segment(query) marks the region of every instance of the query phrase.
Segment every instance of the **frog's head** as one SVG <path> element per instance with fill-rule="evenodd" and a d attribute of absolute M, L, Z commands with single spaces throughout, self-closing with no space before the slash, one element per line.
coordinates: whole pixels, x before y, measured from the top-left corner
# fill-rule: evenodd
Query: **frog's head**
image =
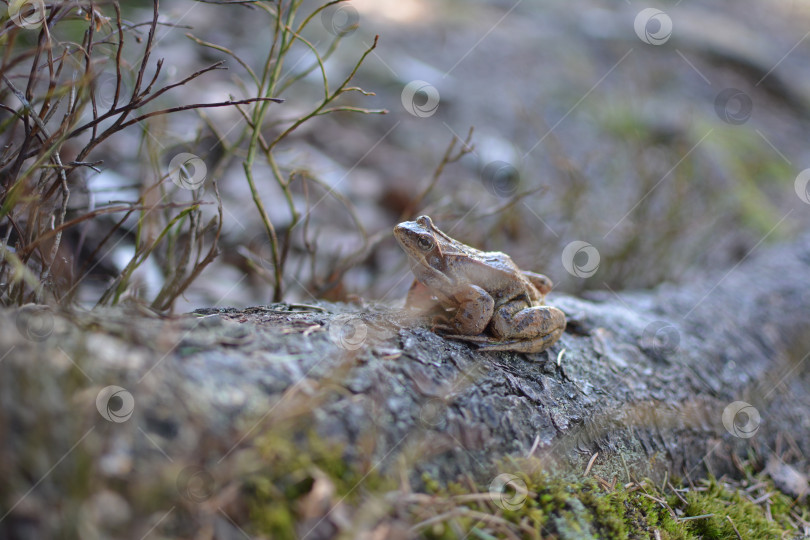
<path fill-rule="evenodd" d="M 408 221 L 398 224 L 394 229 L 394 235 L 403 249 L 410 257 L 423 266 L 435 268 L 442 257 L 442 237 L 437 234 L 437 230 L 428 216 L 421 216 L 415 221 Z"/>

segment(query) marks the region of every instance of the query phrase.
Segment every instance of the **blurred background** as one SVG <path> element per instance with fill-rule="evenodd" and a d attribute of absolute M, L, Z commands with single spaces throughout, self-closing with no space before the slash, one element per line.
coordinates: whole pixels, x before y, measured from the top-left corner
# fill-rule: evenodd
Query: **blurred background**
<path fill-rule="evenodd" d="M 579 294 L 689 284 L 710 272 L 725 274 L 769 244 L 791 241 L 810 225 L 810 3 L 798 0 L 689 2 L 474 0 L 349 0 L 322 9 L 327 0 L 178 0 L 148 1 L 0 0 L 0 306 L 44 302 L 86 306 L 132 304 L 139 308 L 55 316 L 47 309 L 0 310 L 1 365 L 8 375 L 0 377 L 0 495 L 0 538 L 47 537 L 47 529 L 84 538 L 167 535 L 240 538 L 240 525 L 279 538 L 304 537 L 322 523 L 338 530 L 350 523 L 388 539 L 387 529 L 450 538 L 468 520 L 526 526 L 552 518 L 552 534 L 571 537 L 590 527 L 586 506 L 620 530 L 664 531 L 666 521 L 698 531 L 749 530 L 741 518 L 761 503 L 766 527 L 807 522 L 805 511 L 760 475 L 759 450 L 734 463 L 746 477 L 738 495 L 718 496 L 723 479 L 669 494 L 649 484 L 617 481 L 631 470 L 603 460 L 623 443 L 609 431 L 625 422 L 642 430 L 680 410 L 676 425 L 719 426 L 722 399 L 738 392 L 758 406 L 763 385 L 742 388 L 750 380 L 732 358 L 782 341 L 768 330 L 722 355 L 724 372 L 708 383 L 695 370 L 693 388 L 708 384 L 704 393 L 656 405 L 678 377 L 655 355 L 666 375 L 631 385 L 620 396 L 645 396 L 638 413 L 605 409 L 603 368 L 547 362 L 531 377 L 551 392 L 545 402 L 518 389 L 554 425 L 540 424 L 529 456 L 541 445 L 561 455 L 598 443 L 599 452 L 571 473 L 580 483 L 591 471 L 608 478 L 574 503 L 577 488 L 528 485 L 538 495 L 525 514 L 490 504 L 469 476 L 446 488 L 411 465 L 448 451 L 463 469 L 465 448 L 483 448 L 479 468 L 490 458 L 489 429 L 468 429 L 465 387 L 485 423 L 518 434 L 514 418 L 478 392 L 478 372 L 451 351 L 447 366 L 406 360 L 412 345 L 390 348 L 385 327 L 373 351 L 386 365 L 375 369 L 363 349 L 345 347 L 346 354 L 319 354 L 329 337 L 367 336 L 336 317 L 260 312 L 166 320 L 136 315 L 217 306 L 245 307 L 280 300 L 309 304 L 321 299 L 400 306 L 412 279 L 409 262 L 391 234 L 396 223 L 428 213 L 443 231 L 474 247 L 507 252 L 522 269 L 548 274 L 560 292 Z M 593 346 L 628 380 L 636 370 L 621 359 L 670 347 L 673 325 L 656 320 L 620 355 L 596 329 Z M 548 404 L 577 386 L 588 416 L 557 414 Z M 798 365 L 804 349 L 775 358 L 779 389 Z M 783 463 L 802 454 L 787 433 L 772 453 Z M 275 331 L 251 331 L 245 320 L 269 326 L 285 320 Z M 705 448 L 719 457 L 720 429 Z M 348 448 L 331 441 L 345 430 L 353 442 Z M 255 102 L 256 95 L 283 98 L 283 103 Z M 434 370 L 447 386 L 423 375 Z M 593 433 L 611 435 L 604 446 Z M 406 479 L 419 473 L 424 487 Z"/>
<path fill-rule="evenodd" d="M 341 110 L 311 117 L 277 143 L 272 160 L 257 159 L 253 165 L 255 194 L 244 177 L 249 137 L 245 117 L 251 106 L 203 109 L 150 118 L 104 142 L 93 151 L 100 172 L 83 169 L 71 196 L 71 213 L 114 201 L 137 201 L 148 185 L 167 181 L 168 164 L 181 152 L 203 160 L 204 180 L 199 189 L 167 191 L 172 202 L 202 201 L 202 223 L 217 215 L 215 181 L 223 204 L 219 254 L 173 303 L 177 313 L 212 305 L 244 306 L 268 303 L 276 291 L 272 244 L 254 200 L 259 197 L 277 235 L 284 262 L 281 295 L 288 301 L 338 300 L 401 301 L 412 279 L 409 264 L 390 233 L 395 223 L 428 213 L 447 234 L 479 249 L 507 251 L 521 268 L 547 274 L 565 292 L 653 287 L 664 282 L 683 283 L 712 269 L 726 270 L 763 245 L 791 239 L 810 223 L 808 122 L 810 118 L 810 4 L 796 0 L 666 3 L 577 1 L 551 2 L 444 0 L 351 0 L 318 13 L 286 52 L 275 96 L 286 101 L 269 106 L 261 135 L 270 142 L 322 104 L 325 78 L 332 92 L 357 69 L 350 84 L 374 95 L 350 90 L 328 105 Z M 249 3 L 229 5 L 167 0 L 162 3 L 152 59 L 165 58 L 158 84 L 169 84 L 222 59 L 228 69 L 210 72 L 158 100 L 164 106 L 250 98 L 257 92 L 246 67 L 261 75 L 273 39 L 274 17 Z M 91 306 L 136 253 L 145 221 L 132 218 L 100 249 L 94 249 L 124 213 L 105 215 L 72 229 L 63 247 L 79 267 L 92 258 L 92 270 L 79 281 L 78 301 Z M 157 250 L 138 265 L 123 297 L 151 301 L 166 281 L 171 258 Z M 138 24 L 152 18 L 151 2 L 126 2 L 123 20 Z M 322 3 L 303 2 L 297 22 Z M 129 39 L 127 53 L 138 59 L 137 39 Z M 133 36 L 143 38 L 149 28 L 134 27 Z M 313 50 L 322 55 L 323 73 Z"/>

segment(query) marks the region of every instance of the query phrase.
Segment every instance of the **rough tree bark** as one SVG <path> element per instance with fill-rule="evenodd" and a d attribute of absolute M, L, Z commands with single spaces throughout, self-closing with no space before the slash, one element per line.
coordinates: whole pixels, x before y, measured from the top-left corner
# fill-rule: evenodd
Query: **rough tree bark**
<path fill-rule="evenodd" d="M 211 466 L 224 463 L 266 428 L 285 422 L 313 423 L 324 438 L 345 442 L 346 460 L 373 459 L 375 470 L 406 462 L 416 479 L 422 471 L 447 480 L 461 473 L 490 479 L 493 459 L 506 455 L 538 455 L 550 470 L 581 472 L 594 453 L 593 472 L 608 479 L 627 474 L 697 476 L 734 470 L 734 456 L 778 457 L 792 463 L 810 454 L 810 404 L 808 358 L 810 347 L 810 236 L 791 245 L 762 248 L 735 267 L 680 287 L 664 285 L 654 291 L 591 294 L 587 300 L 553 293 L 547 300 L 569 314 L 569 328 L 554 348 L 540 354 L 480 353 L 467 343 L 449 341 L 429 331 L 427 324 L 389 307 L 275 305 L 245 309 L 202 309 L 196 315 L 167 320 L 137 312 L 135 308 L 63 314 L 30 308 L 0 311 L 0 344 L 5 355 L 0 363 L 0 426 L 5 434 L 0 449 L 0 476 L 11 479 L 1 495 L 9 506 L 27 489 L 17 467 L 39 469 L 82 451 L 104 475 L 151 474 L 164 459 L 182 462 L 184 455 Z M 134 411 L 129 418 L 125 402 L 99 404 L 100 388 L 117 384 L 134 396 Z M 47 454 L 35 466 L 27 462 L 32 444 Z M 122 423 L 103 420 L 104 408 L 127 415 Z M 727 417 L 737 411 L 736 424 Z"/>
<path fill-rule="evenodd" d="M 581 471 L 592 456 L 599 453 L 592 470 L 608 478 L 627 472 L 658 477 L 665 472 L 679 476 L 732 473 L 736 456 L 746 457 L 750 449 L 762 460 L 774 454 L 791 462 L 810 455 L 810 369 L 810 237 L 792 245 L 764 249 L 732 268 L 681 287 L 664 285 L 653 291 L 591 294 L 588 300 L 552 294 L 548 301 L 567 312 L 570 328 L 552 349 L 538 355 L 481 353 L 469 345 L 446 340 L 428 331 L 426 323 L 383 307 L 340 313 L 291 312 L 287 305 L 243 310 L 216 309 L 200 310 L 215 320 L 248 322 L 272 336 L 272 346 L 259 346 L 270 361 L 263 369 L 237 367 L 229 384 L 246 392 L 245 381 L 277 395 L 326 379 L 341 390 L 317 407 L 320 433 L 356 445 L 370 436 L 382 466 L 404 455 L 420 470 L 446 480 L 460 474 L 492 475 L 492 457 L 533 454 L 547 460 L 549 469 Z M 219 362 L 210 352 L 194 356 L 197 362 Z M 202 372 L 217 373 L 217 364 L 209 364 Z"/>

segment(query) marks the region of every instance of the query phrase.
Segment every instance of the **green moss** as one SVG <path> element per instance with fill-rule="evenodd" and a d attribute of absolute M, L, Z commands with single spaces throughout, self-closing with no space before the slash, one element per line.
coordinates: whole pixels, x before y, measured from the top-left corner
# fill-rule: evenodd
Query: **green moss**
<path fill-rule="evenodd" d="M 603 493 L 590 479 L 583 488 L 580 494 L 580 500 L 588 507 L 592 509 L 595 523 L 599 529 L 612 538 L 627 538 L 628 530 L 622 515 L 624 510 L 629 507 L 625 505 L 626 495 L 622 492 Z"/>
<path fill-rule="evenodd" d="M 439 492 L 441 488 L 440 483 L 431 476 L 426 472 L 422 474 L 421 479 L 423 483 L 425 488 L 425 492 L 429 494 L 434 494 Z"/>
<path fill-rule="evenodd" d="M 686 494 L 685 498 L 687 502 L 683 510 L 687 516 L 699 516 L 706 515 L 711 517 L 692 520 L 684 522 L 688 531 L 694 535 L 709 539 L 737 538 L 734 526 L 743 538 L 779 538 L 783 530 L 776 521 L 768 521 L 761 507 L 752 503 L 738 491 L 730 491 L 718 485 L 714 479 L 710 479 L 707 490 L 702 492 L 692 491 Z"/>
<path fill-rule="evenodd" d="M 370 494 L 380 494 L 394 488 L 392 482 L 377 473 L 375 467 L 371 466 L 366 470 L 349 466 L 342 447 L 320 437 L 312 431 L 281 434 L 276 431 L 271 431 L 257 441 L 256 447 L 266 467 L 252 474 L 245 482 L 252 525 L 257 531 L 278 539 L 297 539 L 296 526 L 302 519 L 302 504 L 313 491 L 316 482 L 328 483 L 333 490 L 333 494 L 322 501 L 331 509 L 337 502 L 351 506 L 356 505 Z"/>
<path fill-rule="evenodd" d="M 399 484 L 377 471 L 350 467 L 341 448 L 329 444 L 311 432 L 282 437 L 277 433 L 263 437 L 257 446 L 267 466 L 250 477 L 246 483 L 250 502 L 251 525 L 256 531 L 273 538 L 297 538 L 300 532 L 302 502 L 309 498 L 315 483 L 327 479 L 334 487 L 331 505 L 339 499 L 353 522 L 361 521 L 366 508 L 382 508 L 365 526 L 384 521 L 403 523 L 416 528 L 420 537 L 441 540 L 460 537 L 489 539 L 510 537 L 577 539 L 603 538 L 629 539 L 659 537 L 665 540 L 737 538 L 734 525 L 743 538 L 777 538 L 794 530 L 789 517 L 791 511 L 806 515 L 809 509 L 792 505 L 791 499 L 777 492 L 771 498 L 771 522 L 761 506 L 751 503 L 744 490 L 710 480 L 699 490 L 688 490 L 678 494 L 646 480 L 612 488 L 591 478 L 574 480 L 558 478 L 516 462 L 502 463 L 498 470 L 509 471 L 525 484 L 528 493 L 524 501 L 517 505 L 499 504 L 498 496 L 489 494 L 490 484 L 476 484 L 470 480 L 443 483 L 423 473 L 421 486 L 414 486 L 415 497 L 412 504 L 391 503 L 391 492 Z M 514 490 L 504 495 L 508 501 L 516 494 Z M 751 476 L 748 481 L 763 479 Z"/>

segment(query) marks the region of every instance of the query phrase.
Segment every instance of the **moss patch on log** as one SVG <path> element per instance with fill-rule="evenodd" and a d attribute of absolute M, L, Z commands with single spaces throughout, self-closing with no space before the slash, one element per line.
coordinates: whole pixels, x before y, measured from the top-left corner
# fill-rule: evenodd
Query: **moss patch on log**
<path fill-rule="evenodd" d="M 574 480 L 553 476 L 541 469 L 539 459 L 502 461 L 497 469 L 505 471 L 486 486 L 467 478 L 443 484 L 425 473 L 419 486 L 408 485 L 406 470 L 383 475 L 372 465 L 363 469 L 347 467 L 341 447 L 331 446 L 309 430 L 293 437 L 268 434 L 260 438 L 258 449 L 266 466 L 246 480 L 244 489 L 250 503 L 253 531 L 274 538 L 425 538 L 441 540 L 460 538 L 493 538 L 628 539 L 639 538 L 684 539 L 772 538 L 799 537 L 810 519 L 810 506 L 779 492 L 763 473 L 754 474 L 749 466 L 746 479 L 735 481 L 710 477 L 694 485 L 666 482 L 658 484 L 649 479 L 622 482 L 617 476 L 610 480 L 593 475 Z"/>

